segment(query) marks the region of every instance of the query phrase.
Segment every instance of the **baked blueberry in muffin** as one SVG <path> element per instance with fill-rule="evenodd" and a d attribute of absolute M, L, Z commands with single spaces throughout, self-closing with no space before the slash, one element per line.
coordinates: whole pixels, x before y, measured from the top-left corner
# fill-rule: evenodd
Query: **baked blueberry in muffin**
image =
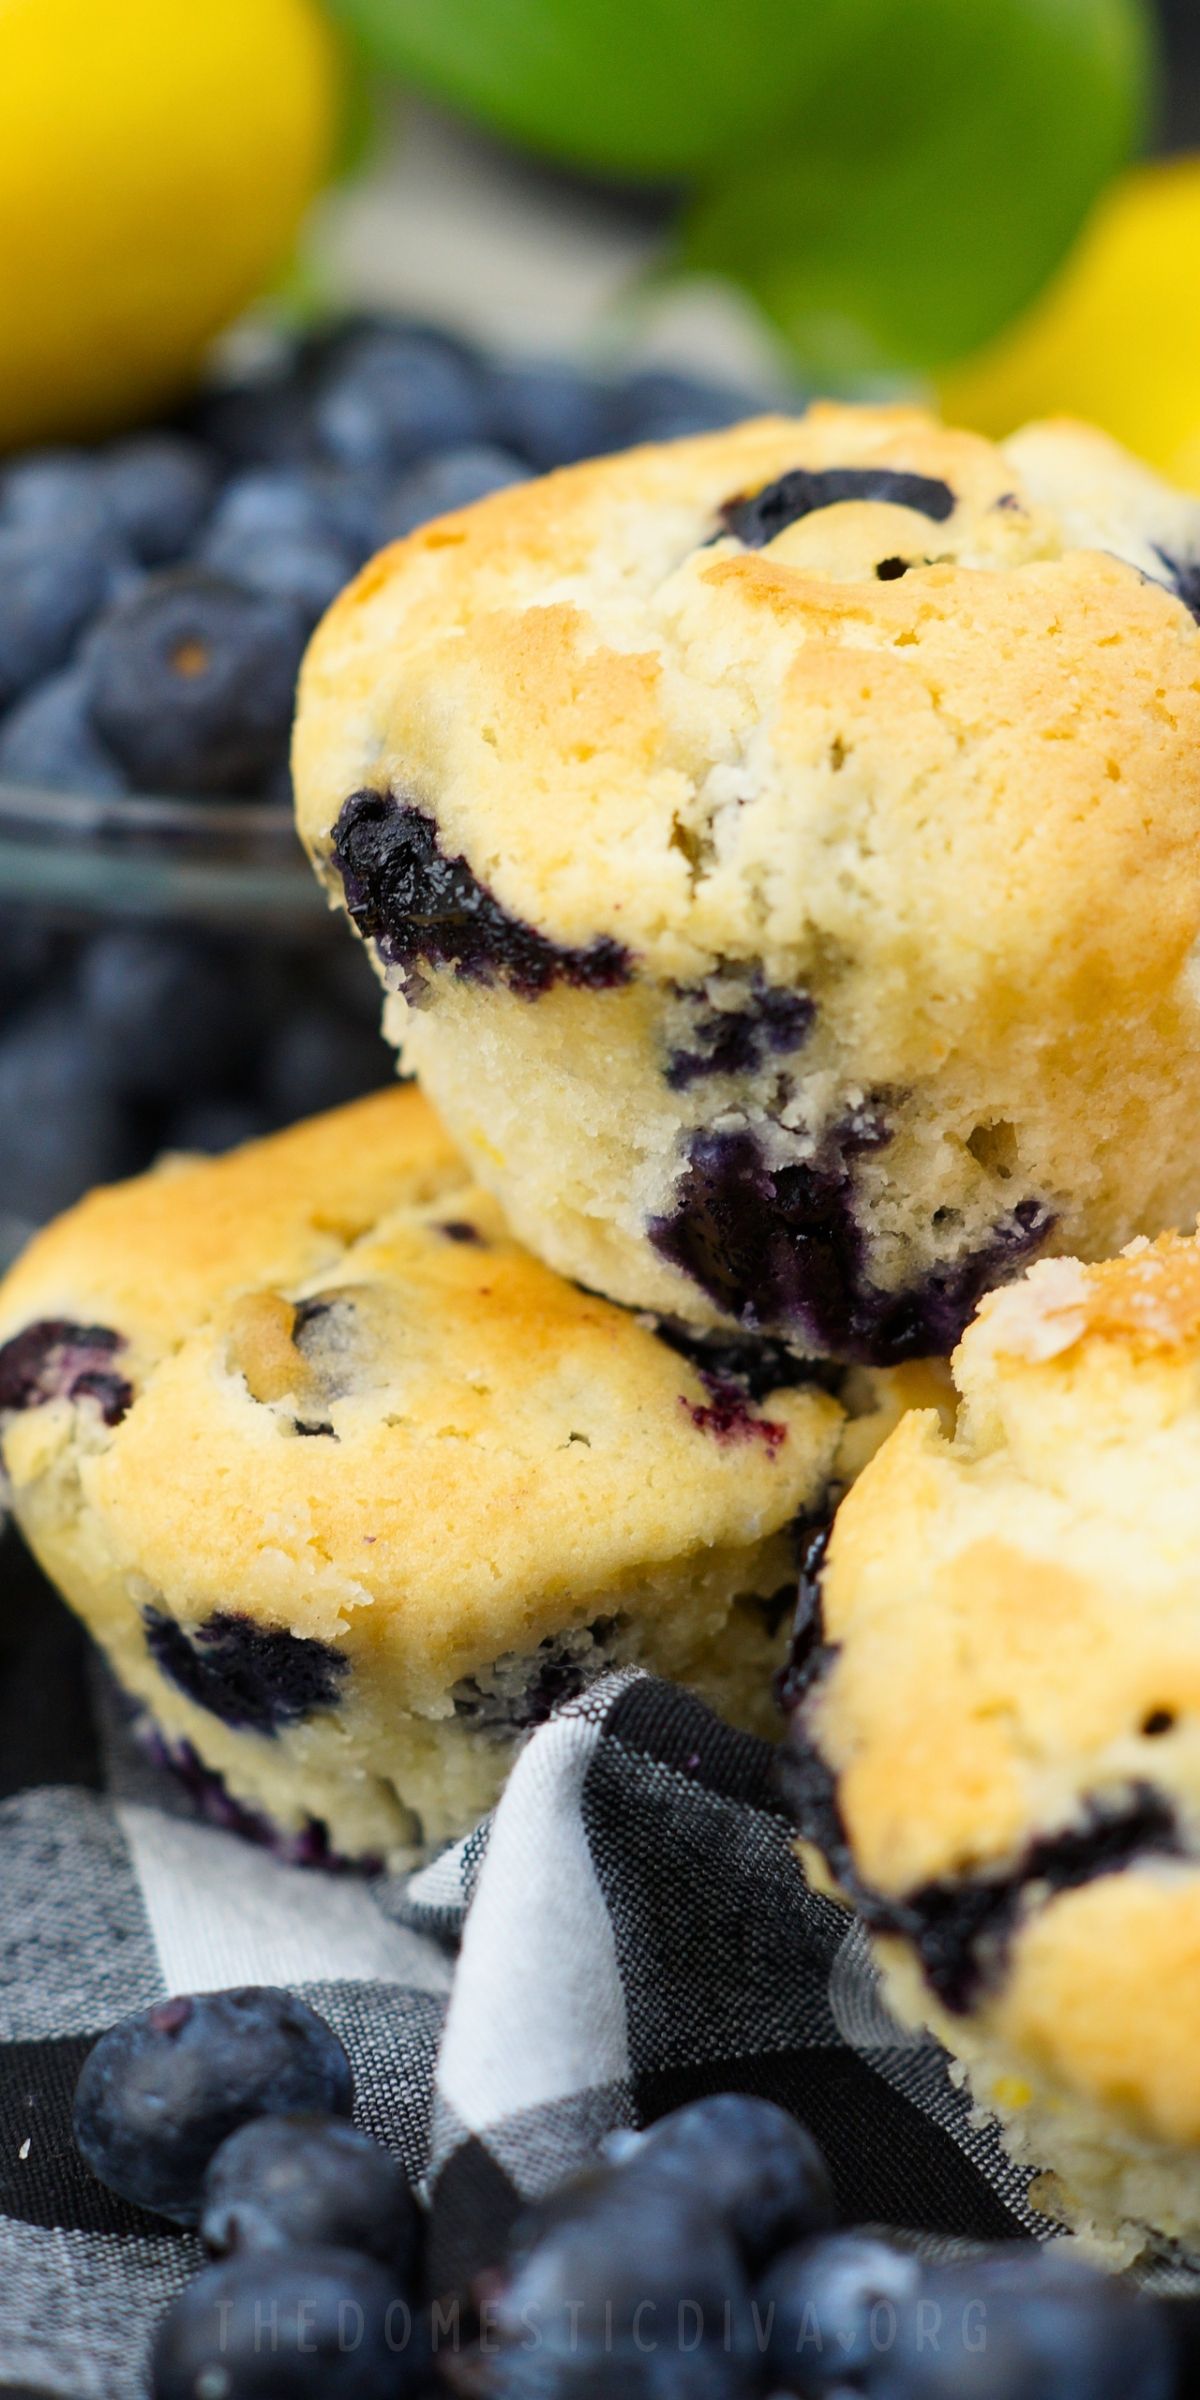
<path fill-rule="evenodd" d="M 878 1365 L 950 1347 L 985 1290 L 1048 1250 L 1103 1256 L 1139 1233 L 1192 1220 L 1200 1194 L 1192 1126 L 1200 1099 L 1200 636 L 1195 617 L 1200 504 L 1170 491 L 1102 436 L 1075 425 L 1032 427 L 1000 448 L 908 409 L 818 408 L 574 467 L 432 523 L 370 562 L 318 629 L 303 675 L 294 762 L 301 828 L 320 876 L 359 929 L 387 988 L 386 1027 L 522 1241 L 560 1271 L 616 1299 L 699 1327 L 783 1338 L 803 1353 Z"/>
<path fill-rule="evenodd" d="M 986 1300 L 953 1361 L 961 1403 L 954 1433 L 919 1409 L 898 1424 L 842 1504 L 827 1546 L 809 1549 L 785 1695 L 793 1711 L 782 1771 L 809 1865 L 863 1914 L 899 2013 L 933 2027 L 1020 2159 L 1043 2171 L 1034 2198 L 1119 2260 L 1162 2242 L 1200 2248 L 1200 1363 L 1200 1238 L 1165 1235 L 1098 1266 L 1050 1259 Z"/>
<path fill-rule="evenodd" d="M 613 1666 L 640 1664 L 693 1685 L 739 1721 L 774 1730 L 770 1683 L 787 1636 L 775 1599 L 792 1574 L 792 1521 L 824 1506 L 844 1436 L 868 1447 L 901 1397 L 902 1379 L 878 1378 L 844 1406 L 790 1355 L 687 1342 L 563 1281 L 520 1249 L 417 1092 L 393 1089 L 216 1160 L 172 1161 L 140 1180 L 97 1192 L 37 1239 L 0 1289 L 0 1449 L 18 1523 L 207 1809 L 302 1858 L 401 1860 L 464 1829 L 493 1801 L 521 1736 Z"/>

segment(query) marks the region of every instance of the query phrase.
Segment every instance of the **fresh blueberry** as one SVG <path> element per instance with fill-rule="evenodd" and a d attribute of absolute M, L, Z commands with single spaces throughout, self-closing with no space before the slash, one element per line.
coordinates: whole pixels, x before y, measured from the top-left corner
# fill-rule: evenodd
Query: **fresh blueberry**
<path fill-rule="evenodd" d="M 215 451 L 231 468 L 287 466 L 300 463 L 316 455 L 310 395 L 300 382 L 285 372 L 275 372 L 267 376 L 215 385 L 196 398 L 184 419 L 189 433 L 203 446 Z"/>
<path fill-rule="evenodd" d="M 407 2303 L 382 2265 L 348 2251 L 314 2246 L 269 2256 L 236 2256 L 202 2272 L 176 2299 L 156 2330 L 150 2362 L 152 2400 L 406 2400 L 426 2385 L 427 2354 Z"/>
<path fill-rule="evenodd" d="M 730 426 L 761 411 L 762 401 L 749 393 L 674 370 L 650 367 L 630 374 L 614 392 L 610 418 L 610 439 L 619 445 L 666 440 Z"/>
<path fill-rule="evenodd" d="M 260 468 L 237 475 L 227 484 L 205 534 L 201 556 L 210 559 L 214 546 L 263 537 L 293 539 L 322 533 L 327 528 L 307 470 L 295 466 L 284 468 Z"/>
<path fill-rule="evenodd" d="M 691 2102 L 649 2127 L 625 2171 L 644 2181 L 678 2183 L 704 2193 L 707 2203 L 727 2225 L 748 2267 L 755 2272 L 783 2248 L 834 2224 L 836 2215 L 827 2167 L 816 2143 L 794 2117 L 773 2102 L 750 2095 L 723 2092 Z"/>
<path fill-rule="evenodd" d="M 91 677 L 85 668 L 73 665 L 57 672 L 29 690 L 0 721 L 0 775 L 18 783 L 105 797 L 121 795 L 130 789 L 128 779 L 97 733 L 91 717 Z"/>
<path fill-rule="evenodd" d="M 205 2178 L 200 2234 L 206 2248 L 213 2257 L 320 2244 L 362 2253 L 390 2268 L 401 2290 L 414 2286 L 421 2229 L 419 2208 L 401 2166 L 381 2144 L 337 2116 L 299 2115 L 254 2118 L 230 2136 L 213 2156 Z"/>
<path fill-rule="evenodd" d="M 163 1140 L 165 1150 L 218 1155 L 260 1137 L 270 1130 L 271 1119 L 257 1103 L 235 1097 L 214 1097 L 194 1100 L 174 1111 L 168 1121 Z"/>
<path fill-rule="evenodd" d="M 469 339 L 438 321 L 415 313 L 362 308 L 348 311 L 308 330 L 298 341 L 293 372 L 307 387 L 319 384 L 336 368 L 359 353 L 363 344 L 397 345 L 403 350 L 414 341 L 470 371 L 477 369 L 477 354 Z"/>
<path fill-rule="evenodd" d="M 32 450 L 13 460 L 0 477 L 0 516 L 5 524 L 43 533 L 75 535 L 116 528 L 93 456 L 86 452 L 68 449 Z"/>
<path fill-rule="evenodd" d="M 801 2400 L 818 2400 L 845 2384 L 855 2389 L 897 2323 L 897 2309 L 920 2287 L 921 2264 L 911 2255 L 868 2233 L 835 2234 L 790 2248 L 772 2262 L 755 2294 L 771 2388 L 801 2395 Z"/>
<path fill-rule="evenodd" d="M 528 460 L 539 473 L 595 455 L 609 446 L 614 398 L 608 386 L 564 362 L 547 359 L 493 367 L 489 379 L 489 417 L 491 434 L 502 446 Z"/>
<path fill-rule="evenodd" d="M 335 1015 L 319 1002 L 302 1005 L 283 1019 L 270 1038 L 261 1065 L 261 1086 L 264 1103 L 274 1121 L 283 1125 L 336 1106 L 388 1084 L 394 1073 L 394 1062 L 376 1029 Z"/>
<path fill-rule="evenodd" d="M 240 2126 L 253 2117 L 316 2110 L 349 2116 L 354 2088 L 349 2059 L 329 2025 L 294 1995 L 272 1987 L 249 1987 L 168 1999 L 119 2023 L 102 2036 L 84 2062 L 75 2095 L 74 2134 L 82 2159 L 103 2184 L 134 2204 L 187 2225 L 198 2222 L 204 2175 L 215 2150 Z"/>
<path fill-rule="evenodd" d="M 13 460 L 0 479 L 0 525 L 4 528 L 60 549 L 66 561 L 92 560 L 95 575 L 102 579 L 101 601 L 116 599 L 141 577 L 138 563 L 107 490 L 94 452 L 62 449 L 30 451 Z"/>
<path fill-rule="evenodd" d="M 112 548 L 91 529 L 75 532 L 19 524 L 0 527 L 0 707 L 4 707 L 64 663 L 81 629 L 108 598 L 114 563 Z"/>
<path fill-rule="evenodd" d="M 206 531 L 201 557 L 237 574 L 235 543 L 318 541 L 336 544 L 357 565 L 380 544 L 379 516 L 387 486 L 385 481 L 331 467 L 296 466 L 254 469 L 235 476 L 228 484 Z"/>
<path fill-rule="evenodd" d="M 123 1095 L 142 1101 L 171 1101 L 190 1087 L 219 1088 L 245 1043 L 245 994 L 223 947 L 169 928 L 128 926 L 103 933 L 86 948 L 80 963 L 78 981 L 83 1018 L 109 1060 L 109 1080 Z"/>
<path fill-rule="evenodd" d="M 216 470 L 198 445 L 177 434 L 162 432 L 133 436 L 113 444 L 99 456 L 95 471 L 103 501 L 134 556 L 145 566 L 156 567 L 177 561 L 190 548 L 213 503 L 217 485 Z"/>
<path fill-rule="evenodd" d="M 489 2394 L 500 2400 L 684 2400 L 746 2400 L 756 2388 L 756 2355 L 748 2292 L 735 2245 L 701 2193 L 678 2182 L 655 2183 L 619 2168 L 599 2167 L 574 2180 L 518 2222 L 494 2307 L 488 2318 Z"/>
<path fill-rule="evenodd" d="M 346 546 L 330 536 L 317 533 L 262 532 L 244 535 L 225 529 L 214 529 L 203 546 L 203 564 L 218 574 L 225 574 L 250 590 L 272 595 L 294 604 L 307 628 L 314 626 L 354 573 L 356 560 Z"/>
<path fill-rule="evenodd" d="M 109 609 L 94 628 L 87 646 L 96 724 L 141 790 L 183 794 L 254 794 L 286 748 L 296 677 L 305 642 L 305 618 L 294 603 L 198 570 L 176 569 L 150 577 L 139 593 Z"/>
<path fill-rule="evenodd" d="M 0 1040 L 0 1157 L 3 1161 L 0 1211 L 31 1224 L 40 1223 L 73 1203 L 87 1188 L 131 1171 L 138 1162 L 132 1134 L 124 1111 L 107 1085 L 103 1052 L 72 1006 L 50 998 L 36 1003 L 9 1024 Z"/>
<path fill-rule="evenodd" d="M 333 358 L 315 403 L 314 420 L 321 448 L 330 459 L 346 467 L 380 471 L 401 469 L 431 450 L 469 443 L 483 437 L 487 421 L 483 382 L 470 362 L 426 335 L 399 330 L 367 332 L 348 342 Z"/>
<path fill-rule="evenodd" d="M 245 474 L 231 482 L 203 540 L 199 562 L 248 586 L 294 600 L 310 626 L 320 616 L 376 543 L 381 494 L 372 487 L 351 496 L 345 487 L 363 480 L 295 468 Z"/>
<path fill-rule="evenodd" d="M 324 464 L 307 471 L 307 486 L 317 521 L 327 536 L 337 540 L 347 549 L 357 567 L 383 545 L 385 534 L 381 528 L 390 484 L 389 477 Z"/>
<path fill-rule="evenodd" d="M 918 2287 L 889 2311 L 885 2303 L 876 2310 L 871 2355 L 858 2387 L 872 2400 L 1171 2400 L 1175 2389 L 1175 2353 L 1163 2310 L 1118 2279 L 1053 2248 L 1016 2242 L 974 2259 L 925 2270 Z"/>
<path fill-rule="evenodd" d="M 490 493 L 527 479 L 527 471 L 515 454 L 487 444 L 471 444 L 443 451 L 420 464 L 394 484 L 383 507 L 380 520 L 382 541 L 402 538 L 427 521 L 466 506 Z"/>

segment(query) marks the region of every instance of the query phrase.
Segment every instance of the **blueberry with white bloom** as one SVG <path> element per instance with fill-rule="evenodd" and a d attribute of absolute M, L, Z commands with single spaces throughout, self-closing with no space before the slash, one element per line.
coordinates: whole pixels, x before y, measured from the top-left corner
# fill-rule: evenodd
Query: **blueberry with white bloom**
<path fill-rule="evenodd" d="M 167 1999 L 119 2023 L 102 2036 L 85 2060 L 75 2094 L 74 2133 L 82 2158 L 103 2184 L 134 2204 L 185 2224 L 195 2224 L 201 2213 L 203 2179 L 213 2154 L 235 2129 L 253 2117 L 314 2109 L 349 2116 L 354 2082 L 346 2053 L 328 2023 L 293 1995 L 272 1987 L 246 1987 Z"/>
<path fill-rule="evenodd" d="M 854 2389 L 881 2349 L 896 2339 L 899 2307 L 919 2290 L 922 2270 L 917 2258 L 883 2239 L 861 2232 L 835 2233 L 797 2245 L 773 2260 L 757 2290 L 756 2301 L 769 2378 L 779 2390 L 817 2400 L 847 2384 Z"/>
<path fill-rule="evenodd" d="M 755 2272 L 784 2247 L 832 2225 L 835 2220 L 834 2201 L 826 2163 L 815 2141 L 790 2113 L 772 2102 L 752 2095 L 721 2093 L 694 2100 L 653 2124 L 624 2163 L 624 2176 L 647 2182 L 672 2182 L 700 2193 L 730 2230 L 748 2267 Z"/>
<path fill-rule="evenodd" d="M 401 2166 L 379 2142 L 338 2116 L 311 2114 L 257 2117 L 235 2131 L 212 2156 L 205 2179 L 200 2235 L 211 2256 L 262 2254 L 315 2244 L 356 2251 L 390 2268 L 400 2289 L 414 2292 L 422 2223 L 417 2202 Z"/>

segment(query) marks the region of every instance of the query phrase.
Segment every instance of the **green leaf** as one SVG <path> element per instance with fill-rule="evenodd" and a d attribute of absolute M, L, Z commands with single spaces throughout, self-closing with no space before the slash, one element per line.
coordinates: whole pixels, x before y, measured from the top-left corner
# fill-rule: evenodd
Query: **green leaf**
<path fill-rule="evenodd" d="M 878 0 L 328 0 L 371 59 L 524 146 L 580 167 L 648 180 L 690 177 L 780 134 L 808 95 L 822 87 L 855 39 L 858 22 L 870 25 Z"/>
<path fill-rule="evenodd" d="M 338 139 L 332 172 L 334 181 L 346 180 L 356 175 L 364 168 L 377 144 L 383 119 L 380 90 L 372 80 L 362 57 L 346 45 L 342 63 L 342 103 Z"/>
<path fill-rule="evenodd" d="M 1030 300 L 1065 252 L 1098 189 L 1129 153 L 1143 122 L 1153 55 L 1148 13 L 1138 0 L 876 0 L 870 35 L 850 75 L 834 73 L 793 118 L 785 138 L 757 145 L 754 156 L 698 194 L 685 220 L 681 250 L 686 267 L 730 277 L 749 287 L 810 375 L 837 382 L 859 375 L 931 370 L 979 345 Z"/>

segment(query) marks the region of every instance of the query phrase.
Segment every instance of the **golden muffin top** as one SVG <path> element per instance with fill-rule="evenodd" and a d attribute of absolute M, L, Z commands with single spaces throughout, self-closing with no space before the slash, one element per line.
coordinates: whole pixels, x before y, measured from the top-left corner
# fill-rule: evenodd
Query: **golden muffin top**
<path fill-rule="evenodd" d="M 336 1640 L 354 1617 L 354 1640 L 402 1650 L 414 1681 L 456 1675 L 458 1659 L 528 1649 L 562 1622 L 565 1595 L 636 1585 L 686 1558 L 757 1545 L 821 1498 L 843 1422 L 840 1406 L 811 1382 L 764 1392 L 701 1372 L 646 1323 L 564 1281 L 516 1246 L 416 1090 L 394 1088 L 216 1160 L 177 1160 L 133 1182 L 94 1193 L 35 1241 L 0 1289 L 0 1451 L 21 1512 L 39 1493 L 56 1516 L 75 1507 L 136 1588 L 165 1594 L 184 1623 L 229 1605 L 304 1635 Z"/>
<path fill-rule="evenodd" d="M 499 493 L 423 528 L 370 562 L 317 629 L 302 678 L 294 762 L 301 832 L 338 898 L 338 821 L 352 795 L 387 792 L 424 820 L 431 853 L 468 873 L 507 920 L 596 967 L 694 980 L 721 962 L 755 961 L 777 982 L 824 985 L 836 966 L 868 1052 L 874 1022 L 903 1010 L 912 1071 L 935 1062 L 976 997 L 1002 1018 L 1029 1005 L 1074 1017 L 1079 993 L 1102 977 L 1109 1000 L 1135 990 L 1142 1006 L 1177 982 L 1200 923 L 1200 636 L 1187 602 L 1197 590 L 1200 503 L 1175 494 L 1098 432 L 1065 423 L 1030 427 L 1000 448 L 912 409 L 827 406 L 591 462 Z"/>

